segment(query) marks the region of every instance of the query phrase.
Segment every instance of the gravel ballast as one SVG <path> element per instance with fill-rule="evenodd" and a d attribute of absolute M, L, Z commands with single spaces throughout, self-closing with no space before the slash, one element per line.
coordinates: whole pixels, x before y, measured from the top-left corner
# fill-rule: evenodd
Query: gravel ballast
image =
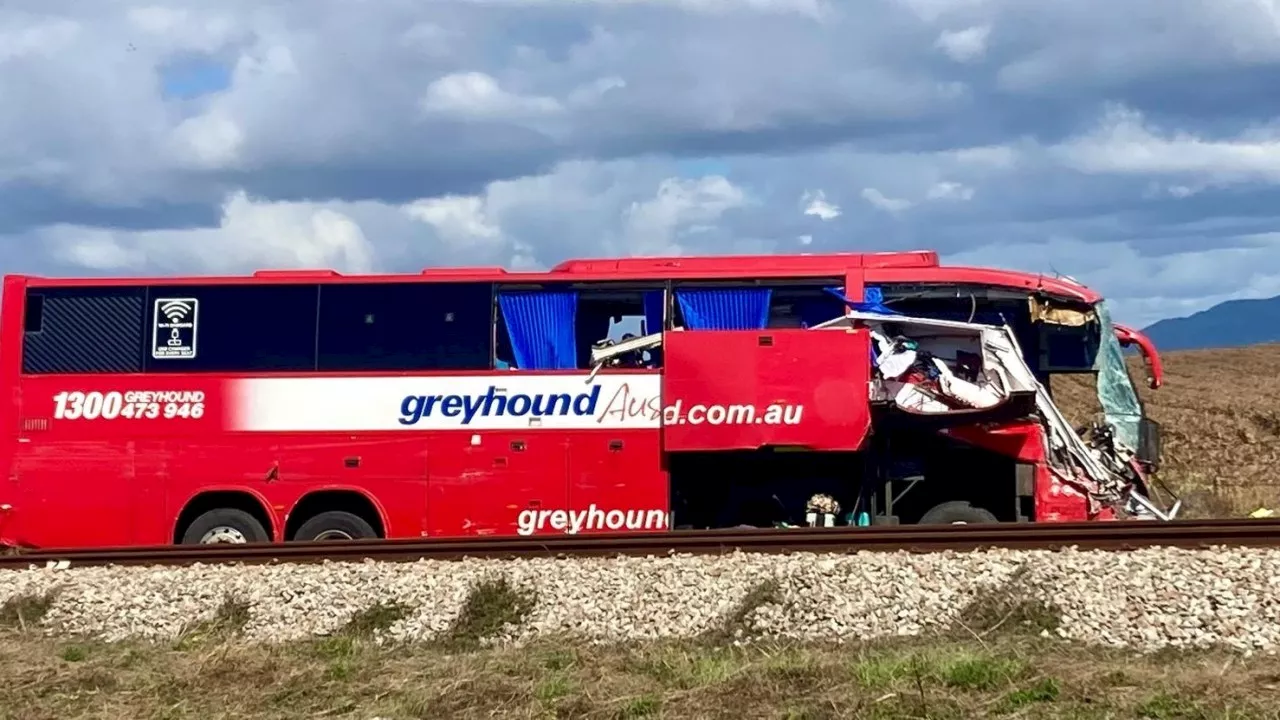
<path fill-rule="evenodd" d="M 195 623 L 213 616 L 228 598 L 248 605 L 249 619 L 242 631 L 253 641 L 278 642 L 334 633 L 361 611 L 381 602 L 398 603 L 409 611 L 386 630 L 390 640 L 431 640 L 450 630 L 474 586 L 502 576 L 515 588 L 532 593 L 533 606 L 522 624 L 507 629 L 502 639 L 520 641 L 543 635 L 573 635 L 587 641 L 620 641 L 691 637 L 718 630 L 732 617 L 737 632 L 761 638 L 850 641 L 913 635 L 956 626 L 961 615 L 995 591 L 1051 605 L 1061 619 L 1051 634 L 1081 642 L 1142 649 L 1225 646 L 1242 650 L 1271 652 L 1280 647 L 1280 550 L 1246 549 L 1185 550 L 1148 549 L 1128 552 L 1078 551 L 992 551 L 965 553 L 749 554 L 612 558 L 335 563 L 297 565 L 81 568 L 0 571 L 0 601 L 55 592 L 53 603 L 37 624 L 51 634 L 91 635 L 105 640 L 173 638 Z"/>

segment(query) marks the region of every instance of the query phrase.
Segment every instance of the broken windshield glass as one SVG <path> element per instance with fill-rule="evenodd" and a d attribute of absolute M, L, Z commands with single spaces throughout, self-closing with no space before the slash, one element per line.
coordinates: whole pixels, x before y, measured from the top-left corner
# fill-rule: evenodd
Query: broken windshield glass
<path fill-rule="evenodd" d="M 1142 409 L 1134 386 L 1128 373 L 1123 351 L 1114 329 L 1106 302 L 1101 300 L 1095 307 L 1100 325 L 1100 346 L 1093 366 L 1097 376 L 1097 395 L 1108 425 L 1112 427 L 1117 440 L 1132 451 L 1139 447 L 1139 427 L 1142 416 Z"/>

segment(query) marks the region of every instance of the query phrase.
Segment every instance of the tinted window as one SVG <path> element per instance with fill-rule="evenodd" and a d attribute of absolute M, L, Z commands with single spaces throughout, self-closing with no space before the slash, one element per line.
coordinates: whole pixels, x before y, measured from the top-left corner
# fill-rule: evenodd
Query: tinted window
<path fill-rule="evenodd" d="M 43 296 L 36 294 L 29 294 L 25 300 L 24 325 L 24 332 L 38 332 L 42 329 L 43 317 Z"/>
<path fill-rule="evenodd" d="M 140 288 L 42 288 L 28 293 L 23 346 L 23 373 L 82 373 L 141 372 L 144 341 L 144 291 Z"/>
<path fill-rule="evenodd" d="M 1076 327 L 1044 323 L 1040 325 L 1040 355 L 1039 370 L 1046 372 L 1092 372 L 1098 350 L 1098 325 L 1093 323 Z"/>
<path fill-rule="evenodd" d="M 492 285 L 484 283 L 370 283 L 322 286 L 320 299 L 319 369 L 329 371 L 401 371 L 447 369 L 488 369 L 491 363 L 492 325 Z"/>
<path fill-rule="evenodd" d="M 315 285 L 242 285 L 151 287 L 147 304 L 146 353 L 147 370 L 153 372 L 215 372 L 312 371 L 315 367 L 317 289 Z"/>

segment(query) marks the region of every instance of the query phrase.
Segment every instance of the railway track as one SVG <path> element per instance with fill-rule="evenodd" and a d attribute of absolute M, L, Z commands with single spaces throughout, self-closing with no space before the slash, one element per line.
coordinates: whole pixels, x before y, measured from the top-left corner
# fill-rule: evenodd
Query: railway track
<path fill-rule="evenodd" d="M 644 534 L 563 535 L 511 538 L 419 539 L 240 545 L 162 546 L 36 550 L 0 556 L 0 568 L 18 568 L 64 561 L 73 566 L 131 565 L 184 565 L 198 563 L 243 563 L 248 564 L 370 560 L 400 562 L 423 559 L 504 558 L 665 555 L 674 553 L 717 554 L 737 551 L 766 553 L 888 551 L 928 552 L 977 550 L 987 548 L 1032 549 L 1076 548 L 1121 551 L 1145 547 L 1280 546 L 1280 519 L 1241 519 L 1213 521 L 1075 523 L 1046 525 L 893 526 L 862 528 L 807 528 L 780 530 L 723 530 Z"/>

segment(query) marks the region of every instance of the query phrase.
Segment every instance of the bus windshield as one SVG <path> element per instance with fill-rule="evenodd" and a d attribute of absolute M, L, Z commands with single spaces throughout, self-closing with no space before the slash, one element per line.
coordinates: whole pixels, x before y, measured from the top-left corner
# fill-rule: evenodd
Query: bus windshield
<path fill-rule="evenodd" d="M 1139 446 L 1140 421 L 1143 415 L 1142 406 L 1128 371 L 1123 349 L 1111 319 L 1106 301 L 1099 301 L 1095 307 L 1100 324 L 1100 344 L 1095 363 L 1097 396 L 1107 422 L 1113 429 L 1116 439 L 1131 450 L 1137 450 Z"/>

